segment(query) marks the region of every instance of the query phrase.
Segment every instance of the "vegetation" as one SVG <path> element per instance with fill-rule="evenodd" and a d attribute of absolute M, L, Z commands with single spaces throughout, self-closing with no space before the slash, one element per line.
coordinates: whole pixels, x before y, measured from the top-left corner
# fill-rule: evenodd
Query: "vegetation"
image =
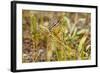
<path fill-rule="evenodd" d="M 23 10 L 22 13 L 22 17 L 23 35 L 22 39 L 23 39 L 22 59 L 23 63 L 40 62 L 60 61 L 78 60 L 89 60 L 91 57 L 91 28 L 90 24 L 91 20 L 91 15 L 90 13 L 86 13 L 70 12 L 57 12 L 51 11 L 53 12 L 47 11 L 37 11 L 27 10 Z"/>

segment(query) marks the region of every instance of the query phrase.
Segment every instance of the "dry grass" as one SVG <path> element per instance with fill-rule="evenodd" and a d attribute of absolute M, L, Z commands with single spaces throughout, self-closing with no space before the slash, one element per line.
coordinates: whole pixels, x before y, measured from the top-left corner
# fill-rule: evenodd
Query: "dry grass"
<path fill-rule="evenodd" d="M 22 21 L 23 29 L 23 40 L 22 59 L 23 63 L 38 62 L 56 61 L 61 61 L 78 60 L 87 60 L 91 58 L 91 39 L 90 41 L 91 35 L 91 31 L 90 33 L 91 28 L 90 24 L 91 20 L 91 15 L 90 13 L 86 13 L 64 12 L 57 12 L 41 11 L 23 10 L 22 17 L 23 23 Z"/>

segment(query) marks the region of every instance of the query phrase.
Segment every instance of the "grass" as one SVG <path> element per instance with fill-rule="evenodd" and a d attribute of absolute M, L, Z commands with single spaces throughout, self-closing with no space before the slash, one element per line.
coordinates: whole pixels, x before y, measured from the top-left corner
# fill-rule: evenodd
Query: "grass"
<path fill-rule="evenodd" d="M 57 12 L 41 11 L 23 10 L 22 16 L 23 22 L 23 41 L 22 58 L 23 56 L 22 61 L 23 63 L 38 62 L 44 62 L 57 61 L 61 61 L 78 60 L 87 60 L 91 59 L 91 31 L 90 33 L 91 25 L 90 27 L 91 21 L 91 14 L 89 13 L 85 13 L 67 12 Z"/>

